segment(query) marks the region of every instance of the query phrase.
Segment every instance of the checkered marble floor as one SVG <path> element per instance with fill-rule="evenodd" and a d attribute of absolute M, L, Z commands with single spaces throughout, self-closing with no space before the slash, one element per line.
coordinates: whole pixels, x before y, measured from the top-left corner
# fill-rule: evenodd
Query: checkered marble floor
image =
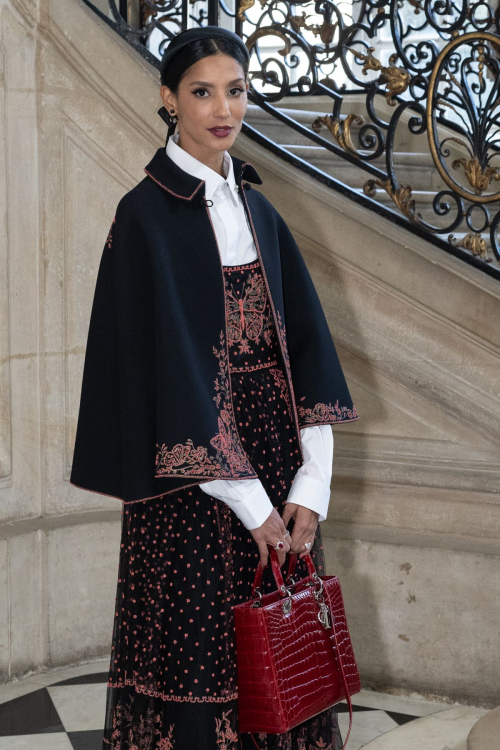
<path fill-rule="evenodd" d="M 42 673 L 0 687 L 0 750 L 102 750 L 102 729 L 104 718 L 107 672 L 107 663 L 101 662 Z M 346 750 L 358 750 L 362 748 L 412 750 L 412 736 L 419 744 L 418 727 L 433 719 L 446 712 L 456 710 L 465 721 L 463 732 L 464 736 L 457 745 L 455 738 L 444 737 L 435 744 L 421 744 L 420 750 L 465 750 L 466 730 L 486 711 L 472 708 L 427 701 L 418 698 L 394 696 L 365 689 L 353 697 L 353 726 Z M 342 735 L 346 736 L 349 720 L 347 704 L 343 702 L 337 705 Z M 398 740 L 398 732 L 406 734 L 403 743 Z M 449 722 L 441 721 L 444 733 Z M 431 732 L 435 740 L 435 727 Z"/>

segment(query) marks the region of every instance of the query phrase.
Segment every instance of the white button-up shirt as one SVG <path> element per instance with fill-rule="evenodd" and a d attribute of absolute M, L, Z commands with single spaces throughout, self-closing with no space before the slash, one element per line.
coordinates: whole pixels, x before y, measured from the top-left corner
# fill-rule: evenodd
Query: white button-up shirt
<path fill-rule="evenodd" d="M 223 153 L 225 178 L 180 147 L 177 143 L 179 135 L 175 134 L 168 138 L 166 153 L 181 169 L 205 181 L 205 196 L 213 202 L 209 209 L 215 232 L 223 265 L 237 265 L 249 263 L 259 258 L 242 199 L 239 195 L 234 176 L 232 161 L 227 151 Z M 287 500 L 309 508 L 319 513 L 318 522 L 325 520 L 329 506 L 334 441 L 331 425 L 310 425 L 300 430 L 304 462 L 295 475 Z M 248 530 L 261 526 L 273 510 L 273 505 L 262 484 L 260 479 L 232 480 L 219 479 L 199 484 L 203 491 L 229 505 Z"/>

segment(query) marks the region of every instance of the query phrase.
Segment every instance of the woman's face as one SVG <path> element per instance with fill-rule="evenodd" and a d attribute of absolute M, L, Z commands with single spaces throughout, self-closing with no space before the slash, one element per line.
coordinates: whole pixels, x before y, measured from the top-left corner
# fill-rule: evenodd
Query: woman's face
<path fill-rule="evenodd" d="M 223 53 L 218 53 L 201 59 L 189 68 L 179 83 L 177 96 L 166 86 L 160 86 L 160 92 L 167 111 L 173 110 L 178 116 L 179 145 L 197 158 L 202 157 L 209 158 L 224 151 L 232 146 L 240 130 L 247 106 L 247 87 L 243 69 L 235 59 Z"/>

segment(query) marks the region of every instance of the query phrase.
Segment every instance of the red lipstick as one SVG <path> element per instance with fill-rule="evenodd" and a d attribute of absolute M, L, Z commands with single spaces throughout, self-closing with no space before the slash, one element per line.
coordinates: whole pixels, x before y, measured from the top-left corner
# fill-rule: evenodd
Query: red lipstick
<path fill-rule="evenodd" d="M 226 126 L 222 127 L 216 127 L 208 129 L 209 131 L 210 132 L 217 136 L 221 138 L 226 137 L 231 133 L 232 129 L 233 128 L 229 126 Z"/>

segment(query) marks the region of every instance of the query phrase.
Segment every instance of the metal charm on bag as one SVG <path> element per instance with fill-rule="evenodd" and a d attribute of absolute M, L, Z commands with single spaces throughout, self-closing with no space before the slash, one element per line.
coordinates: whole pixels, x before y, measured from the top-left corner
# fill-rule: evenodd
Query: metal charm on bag
<path fill-rule="evenodd" d="M 319 607 L 318 619 L 325 629 L 331 629 L 333 616 L 324 600 L 323 589 L 323 580 L 316 574 L 313 576 L 320 585 L 320 589 L 313 592 L 314 597 L 318 603 Z"/>

